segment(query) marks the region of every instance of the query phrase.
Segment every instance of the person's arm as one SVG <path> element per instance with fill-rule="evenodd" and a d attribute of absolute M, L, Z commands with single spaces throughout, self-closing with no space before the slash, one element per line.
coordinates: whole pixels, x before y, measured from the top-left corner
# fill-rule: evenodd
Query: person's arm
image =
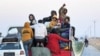
<path fill-rule="evenodd" d="M 59 38 L 59 40 L 66 42 L 70 42 L 70 40 L 62 38 L 63 37 L 58 36 Z"/>
<path fill-rule="evenodd" d="M 31 30 L 31 37 L 32 39 L 34 34 L 32 28 Z"/>
<path fill-rule="evenodd" d="M 66 5 L 67 4 L 63 4 L 63 6 L 61 6 L 60 10 L 59 8 L 59 14 L 60 16 L 63 12 L 63 9 Z"/>
<path fill-rule="evenodd" d="M 47 30 L 45 26 L 45 36 L 47 36 Z"/>
<path fill-rule="evenodd" d="M 31 26 L 31 32 L 32 30 L 31 34 L 31 37 L 34 37 L 35 33 L 35 29 L 34 26 L 35 25 Z"/>
<path fill-rule="evenodd" d="M 67 28 L 70 28 L 70 23 L 68 23 Z"/>
<path fill-rule="evenodd" d="M 53 24 L 52 20 L 49 24 L 49 27 L 52 28 L 53 28 Z"/>

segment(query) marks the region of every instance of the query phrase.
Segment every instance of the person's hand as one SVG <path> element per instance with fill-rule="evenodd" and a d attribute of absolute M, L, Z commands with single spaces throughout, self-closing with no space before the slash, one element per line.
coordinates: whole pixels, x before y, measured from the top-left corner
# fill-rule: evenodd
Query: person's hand
<path fill-rule="evenodd" d="M 64 2 L 63 7 L 67 5 L 65 4 Z"/>
<path fill-rule="evenodd" d="M 70 39 L 69 42 L 72 42 Z"/>

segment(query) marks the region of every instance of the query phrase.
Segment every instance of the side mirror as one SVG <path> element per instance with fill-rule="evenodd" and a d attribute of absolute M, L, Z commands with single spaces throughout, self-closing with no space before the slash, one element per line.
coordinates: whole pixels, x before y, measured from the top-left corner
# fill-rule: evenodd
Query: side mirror
<path fill-rule="evenodd" d="M 17 34 L 18 32 L 17 28 L 13 28 L 9 30 L 8 33 L 9 34 Z"/>

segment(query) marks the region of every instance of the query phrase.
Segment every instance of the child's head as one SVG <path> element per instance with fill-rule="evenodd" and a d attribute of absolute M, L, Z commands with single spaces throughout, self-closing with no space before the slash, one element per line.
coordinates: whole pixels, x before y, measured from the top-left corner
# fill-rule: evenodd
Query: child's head
<path fill-rule="evenodd" d="M 70 21 L 70 17 L 68 16 L 66 16 L 64 20 L 64 22 L 69 23 Z"/>
<path fill-rule="evenodd" d="M 52 21 L 57 21 L 57 16 L 55 14 L 52 18 Z"/>

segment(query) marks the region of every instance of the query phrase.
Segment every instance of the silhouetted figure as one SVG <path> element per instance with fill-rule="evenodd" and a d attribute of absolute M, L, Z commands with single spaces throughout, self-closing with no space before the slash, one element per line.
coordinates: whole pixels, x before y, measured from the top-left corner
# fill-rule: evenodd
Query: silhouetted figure
<path fill-rule="evenodd" d="M 88 39 L 86 37 L 85 39 L 84 43 L 85 41 L 85 46 L 88 47 Z"/>

